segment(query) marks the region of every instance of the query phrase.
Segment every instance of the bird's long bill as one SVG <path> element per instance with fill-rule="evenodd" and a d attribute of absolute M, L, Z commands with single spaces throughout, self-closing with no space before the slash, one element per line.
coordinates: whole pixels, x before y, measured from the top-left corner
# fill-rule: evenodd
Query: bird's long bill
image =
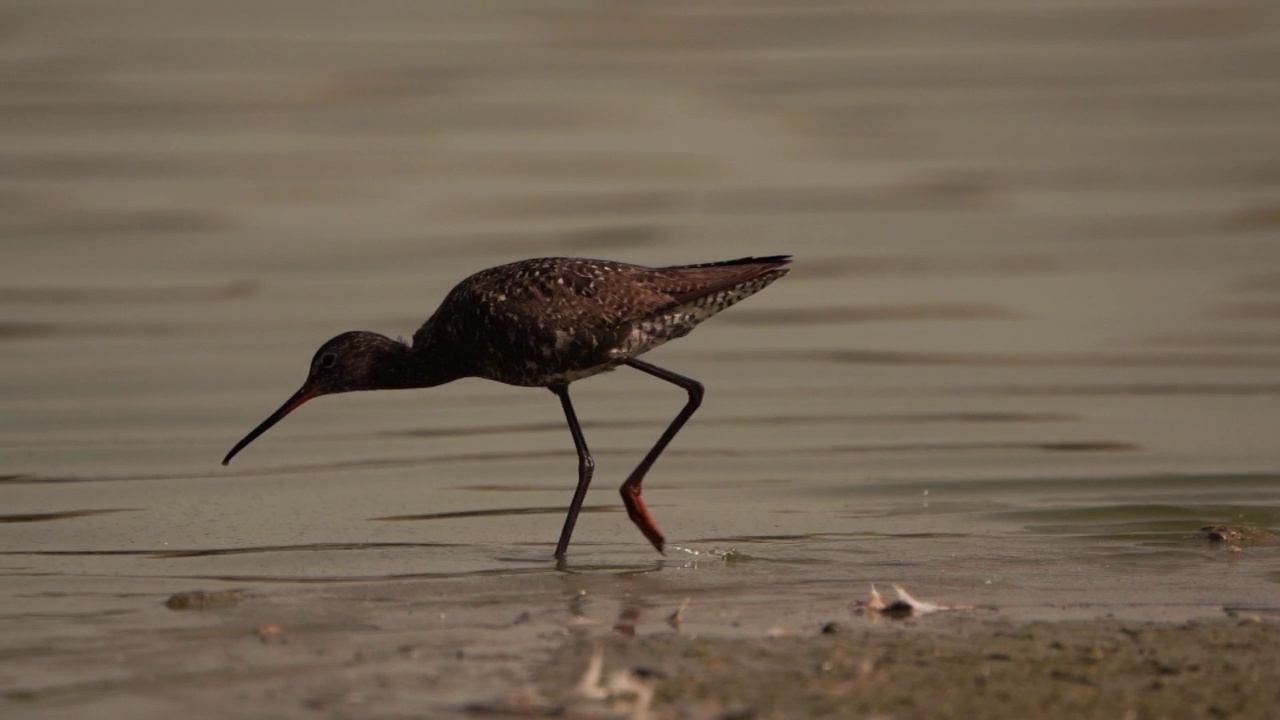
<path fill-rule="evenodd" d="M 293 411 L 309 400 L 313 399 L 321 393 L 309 384 L 304 386 L 298 391 L 276 411 L 236 444 L 226 456 L 222 462 L 224 466 L 229 464 L 232 458 L 253 441 Z"/>

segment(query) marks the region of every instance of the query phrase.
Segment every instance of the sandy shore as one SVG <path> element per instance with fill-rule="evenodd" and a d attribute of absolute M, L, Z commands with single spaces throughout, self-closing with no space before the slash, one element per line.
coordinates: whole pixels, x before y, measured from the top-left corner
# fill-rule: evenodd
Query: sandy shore
<path fill-rule="evenodd" d="M 760 640 L 722 640 L 669 635 L 604 642 L 605 675 L 638 667 L 658 674 L 635 684 L 653 688 L 652 717 L 659 718 L 1044 718 L 1048 719 L 1269 718 L 1280 702 L 1280 658 L 1274 651 L 1280 641 L 1280 625 L 1254 617 L 1171 624 L 1112 621 L 1017 623 L 979 618 L 913 621 L 891 627 L 869 627 L 860 621 L 806 637 L 783 637 Z M 479 708 L 556 715 L 558 707 L 581 708 L 584 717 L 601 705 L 577 700 L 575 671 L 588 666 L 594 645 L 580 641 L 564 647 L 535 672 L 536 683 L 503 703 Z M 614 707 L 635 714 L 632 693 L 623 692 Z M 536 697 L 569 698 L 539 706 Z"/>
<path fill-rule="evenodd" d="M 716 614 L 716 608 L 687 602 L 677 623 L 663 607 L 647 615 L 626 607 L 612 621 L 583 610 L 593 602 L 584 595 L 581 605 L 567 613 L 533 605 L 511 617 L 520 604 L 493 600 L 482 610 L 441 611 L 442 606 L 375 597 L 324 604 L 337 613 L 316 612 L 314 601 L 293 609 L 247 597 L 235 608 L 204 609 L 216 623 L 137 640 L 148 649 L 145 662 L 127 643 L 105 661 L 121 665 L 102 679 L 7 691 L 2 698 L 10 712 L 22 717 L 109 717 L 115 712 L 151 713 L 164 708 L 180 709 L 184 717 L 304 718 L 517 717 L 627 718 L 993 718 L 1271 718 L 1280 699 L 1280 628 L 1274 608 L 1183 622 L 1152 622 L 1101 617 L 1089 620 L 1013 621 L 996 608 L 960 609 L 904 619 L 869 616 L 851 608 L 815 615 L 807 608 L 757 607 L 780 621 L 775 627 L 749 622 L 700 633 L 699 615 Z M 603 662 L 595 676 L 587 676 L 597 654 Z"/>
<path fill-rule="evenodd" d="M 935 717 L 1078 719 L 1216 717 L 1272 717 L 1280 700 L 1280 662 L 1275 652 L 1280 626 L 1254 618 L 1178 624 L 1149 624 L 1107 620 L 1067 623 L 1010 623 L 998 620 L 923 621 L 893 628 L 869 628 L 864 624 L 842 624 L 833 634 L 734 641 L 671 635 L 604 642 L 605 675 L 636 667 L 657 671 L 653 679 L 641 679 L 635 684 L 653 686 L 653 717 Z M 566 670 L 589 666 L 591 643 L 572 643 L 536 672 L 538 696 L 568 699 L 567 708 L 590 705 L 575 700 L 576 679 Z M 528 690 L 507 700 L 507 707 L 536 707 Z M 622 692 L 616 700 L 634 702 L 630 693 Z M 549 716 L 563 701 L 548 703 Z"/>

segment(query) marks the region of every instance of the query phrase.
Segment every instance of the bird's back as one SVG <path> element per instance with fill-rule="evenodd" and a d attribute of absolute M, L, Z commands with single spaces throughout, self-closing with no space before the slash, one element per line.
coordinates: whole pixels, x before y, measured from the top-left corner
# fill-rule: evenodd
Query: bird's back
<path fill-rule="evenodd" d="M 760 290 L 787 273 L 788 255 L 656 268 L 609 261 L 560 257 L 532 259 L 486 269 L 463 280 L 449 293 L 437 311 L 414 336 L 414 347 L 450 353 L 468 374 L 517 385 L 540 386 L 569 381 L 595 374 L 691 331 L 697 324 Z"/>

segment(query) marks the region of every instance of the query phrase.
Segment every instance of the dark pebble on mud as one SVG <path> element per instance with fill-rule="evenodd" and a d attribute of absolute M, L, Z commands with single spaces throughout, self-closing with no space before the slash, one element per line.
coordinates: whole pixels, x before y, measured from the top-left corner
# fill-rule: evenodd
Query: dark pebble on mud
<path fill-rule="evenodd" d="M 166 600 L 165 605 L 169 610 L 200 610 L 234 606 L 240 601 L 240 591 L 191 591 L 174 594 Z"/>

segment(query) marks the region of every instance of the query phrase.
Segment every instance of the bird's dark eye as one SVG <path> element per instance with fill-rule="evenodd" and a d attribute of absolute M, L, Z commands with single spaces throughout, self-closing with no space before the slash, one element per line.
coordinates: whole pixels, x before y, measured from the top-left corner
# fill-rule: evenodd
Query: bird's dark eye
<path fill-rule="evenodd" d="M 320 360 L 320 366 L 325 369 L 332 368 L 336 363 L 336 356 L 331 353 L 325 353 Z"/>

